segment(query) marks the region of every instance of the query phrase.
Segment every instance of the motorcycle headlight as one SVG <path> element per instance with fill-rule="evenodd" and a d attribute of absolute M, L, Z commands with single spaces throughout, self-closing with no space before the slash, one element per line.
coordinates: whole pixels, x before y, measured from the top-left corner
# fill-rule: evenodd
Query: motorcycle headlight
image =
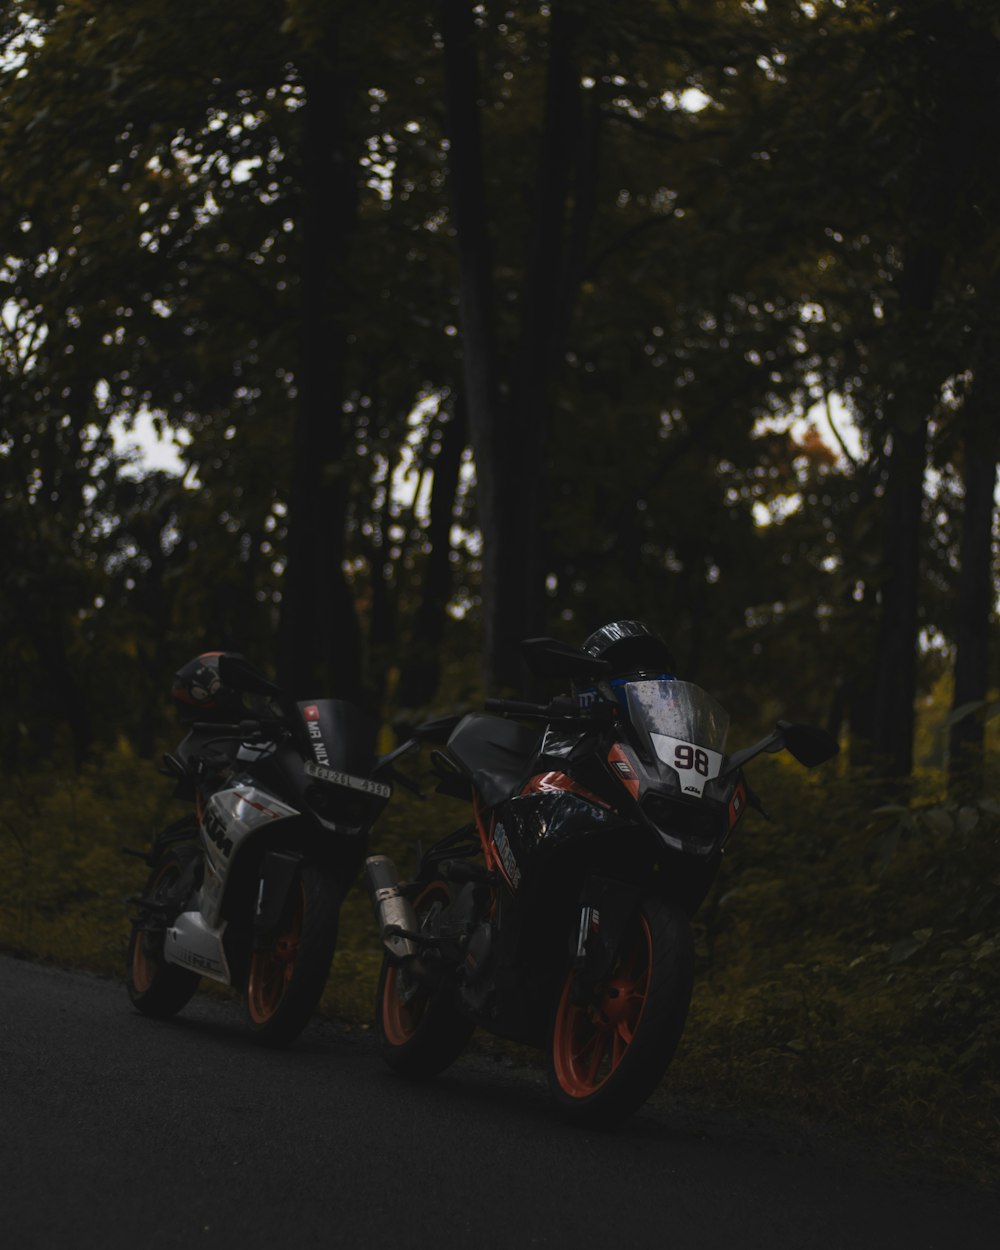
<path fill-rule="evenodd" d="M 350 832 L 363 827 L 370 814 L 372 800 L 367 796 L 320 786 L 311 786 L 306 789 L 305 798 L 310 808 L 325 821 L 345 826 L 344 832 Z"/>
<path fill-rule="evenodd" d="M 710 800 L 691 801 L 679 796 L 674 798 L 651 792 L 642 801 L 643 813 L 667 844 L 679 850 L 704 856 L 709 854 L 721 844 L 728 832 L 728 814 L 723 806 Z"/>

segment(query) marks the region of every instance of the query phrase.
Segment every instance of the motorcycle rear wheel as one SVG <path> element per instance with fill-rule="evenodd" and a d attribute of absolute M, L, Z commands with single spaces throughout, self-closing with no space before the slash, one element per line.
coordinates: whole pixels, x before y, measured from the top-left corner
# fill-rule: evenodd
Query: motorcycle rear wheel
<path fill-rule="evenodd" d="M 608 1127 L 626 1118 L 642 1105 L 660 1082 L 676 1050 L 687 1016 L 693 981 L 693 946 L 686 914 L 656 897 L 644 899 L 625 937 L 619 959 L 597 1001 L 578 1006 L 571 1001 L 572 972 L 566 977 L 554 1013 L 549 1046 L 549 1088 L 560 1107 L 576 1121 Z"/>
<path fill-rule="evenodd" d="M 152 908 L 134 922 L 128 950 L 126 985 L 129 996 L 134 1006 L 145 1015 L 160 1019 L 170 1018 L 183 1008 L 195 993 L 201 979 L 198 974 L 165 961 L 163 956 L 164 926 L 148 927 L 156 913 Z M 192 850 L 186 855 L 180 848 L 164 852 L 155 862 L 142 897 L 155 902 L 163 902 L 197 852 Z"/>
<path fill-rule="evenodd" d="M 409 979 L 406 970 L 386 956 L 383 961 L 376 997 L 376 1028 L 381 1054 L 387 1065 L 400 1075 L 414 1079 L 422 1079 L 436 1075 L 450 1066 L 465 1048 L 474 1029 L 474 1023 L 456 1009 L 448 989 L 436 990 Z M 415 900 L 414 907 L 421 925 L 434 904 L 447 905 L 449 899 L 448 886 L 440 880 L 428 884 Z"/>
<path fill-rule="evenodd" d="M 331 875 L 312 865 L 305 864 L 300 869 L 289 896 L 279 928 L 267 945 L 252 952 L 246 987 L 246 1014 L 253 1037 L 262 1044 L 277 1047 L 289 1045 L 308 1024 L 318 1005 L 327 981 L 336 946 L 339 920 L 339 894 Z"/>

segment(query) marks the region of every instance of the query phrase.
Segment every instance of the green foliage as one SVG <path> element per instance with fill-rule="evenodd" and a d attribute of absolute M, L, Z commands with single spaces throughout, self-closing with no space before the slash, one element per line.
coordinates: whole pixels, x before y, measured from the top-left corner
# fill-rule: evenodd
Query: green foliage
<path fill-rule="evenodd" d="M 392 656 L 418 647 L 439 421 L 462 392 L 461 315 L 438 13 L 434 6 L 351 6 L 269 0 L 209 12 L 144 0 L 101 6 L 16 0 L 0 25 L 0 154 L 6 177 L 0 220 L 3 314 L 0 339 L 0 460 L 6 477 L 0 524 L 15 563 L 6 577 L 0 671 L 14 689 L 37 690 L 71 732 L 78 758 L 124 729 L 147 751 L 162 722 L 146 709 L 178 663 L 203 646 L 233 645 L 272 659 L 285 567 L 294 409 L 300 398 L 304 248 L 303 131 L 311 67 L 341 53 L 342 130 L 329 144 L 354 159 L 358 210 L 336 300 L 348 344 L 342 390 L 329 401 L 350 428 L 347 559 L 369 642 L 371 687 L 383 693 Z M 928 500 L 920 625 L 945 642 L 953 636 L 964 411 L 977 374 L 996 349 L 996 164 L 976 155 L 995 146 L 996 23 L 989 3 L 643 3 L 568 6 L 577 11 L 581 149 L 564 215 L 570 321 L 550 389 L 553 435 L 547 448 L 516 449 L 546 459 L 552 499 L 538 541 L 550 587 L 550 627 L 576 638 L 613 612 L 651 615 L 671 637 L 683 667 L 749 717 L 775 690 L 802 715 L 836 720 L 872 686 L 879 589 L 890 567 L 881 551 L 884 460 L 891 427 L 928 423 L 938 484 Z M 550 30 L 548 10 L 475 9 L 499 339 L 509 355 L 523 326 Z M 185 479 L 136 481 L 110 438 L 111 423 L 146 411 L 185 438 Z M 452 645 L 475 656 L 480 566 L 471 465 L 466 467 L 449 542 L 461 627 Z M 46 753 L 54 746 L 24 693 L 0 718 L 2 753 L 13 760 L 25 735 Z M 933 254 L 937 284 L 921 325 L 906 320 L 911 260 Z M 834 393 L 846 404 L 860 437 L 848 455 L 814 408 Z M 812 410 L 812 432 L 794 423 Z"/>
<path fill-rule="evenodd" d="M 877 804 L 877 786 L 823 772 L 806 783 L 780 760 L 754 766 L 753 781 L 777 819 L 766 825 L 755 818 L 735 836 L 719 887 L 697 920 L 702 975 L 674 1084 L 726 1102 L 792 1110 L 873 1129 L 984 1177 L 1000 1160 L 996 1132 L 1000 1103 L 1000 830 L 1000 806 L 993 799 L 961 806 L 914 795 L 911 804 Z M 940 778 L 925 773 L 917 779 L 925 788 L 940 788 Z"/>
<path fill-rule="evenodd" d="M 8 774 L 0 820 L 0 874 L 5 884 L 0 896 L 0 945 L 67 965 L 85 967 L 111 975 L 121 975 L 128 934 L 126 899 L 142 887 L 146 868 L 120 852 L 122 845 L 145 851 L 153 830 L 169 820 L 169 788 L 153 766 L 123 744 L 106 756 L 99 767 L 93 764 L 77 774 L 62 772 Z"/>

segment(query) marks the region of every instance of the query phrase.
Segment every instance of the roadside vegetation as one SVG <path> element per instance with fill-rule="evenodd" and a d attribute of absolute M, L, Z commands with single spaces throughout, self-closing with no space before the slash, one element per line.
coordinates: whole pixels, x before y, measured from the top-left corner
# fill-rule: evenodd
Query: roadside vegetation
<path fill-rule="evenodd" d="M 834 764 L 810 774 L 778 757 L 753 765 L 752 780 L 772 818 L 751 814 L 734 837 L 720 879 L 696 920 L 698 971 L 690 1021 L 666 1086 L 707 1105 L 798 1116 L 883 1137 L 891 1146 L 983 1181 L 994 1179 L 1000 1158 L 1000 803 L 990 797 L 965 804 L 943 800 L 943 779 L 928 768 L 917 775 L 910 794 L 880 803 L 878 789 Z M 0 829 L 0 947 L 32 957 L 121 977 L 128 931 L 127 900 L 144 882 L 143 863 L 120 854 L 121 845 L 143 848 L 156 827 L 180 811 L 154 767 L 122 747 L 82 773 L 10 778 Z M 323 1011 L 361 1028 L 369 1024 L 380 956 L 366 891 L 359 882 L 349 895 Z M 416 862 L 418 840 L 426 844 L 462 819 L 461 804 L 433 795 L 422 801 L 399 791 L 375 831 L 374 848 L 392 854 L 404 873 Z"/>

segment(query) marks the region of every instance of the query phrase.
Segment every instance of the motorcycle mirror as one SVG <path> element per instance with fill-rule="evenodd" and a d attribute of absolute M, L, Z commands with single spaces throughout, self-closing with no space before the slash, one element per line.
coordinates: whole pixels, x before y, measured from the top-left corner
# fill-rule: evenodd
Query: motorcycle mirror
<path fill-rule="evenodd" d="M 549 637 L 529 638 L 520 643 L 521 652 L 530 670 L 538 676 L 561 680 L 597 678 L 609 672 L 611 667 L 608 662 L 591 656 L 585 652 Z"/>
<path fill-rule="evenodd" d="M 807 767 L 814 767 L 837 755 L 840 749 L 836 740 L 827 731 L 810 725 L 779 721 L 776 726 L 780 732 L 784 745 L 798 762 Z"/>
<path fill-rule="evenodd" d="M 374 772 L 378 773 L 380 769 L 389 768 L 395 760 L 419 748 L 419 743 L 416 737 L 412 737 L 376 760 Z"/>

